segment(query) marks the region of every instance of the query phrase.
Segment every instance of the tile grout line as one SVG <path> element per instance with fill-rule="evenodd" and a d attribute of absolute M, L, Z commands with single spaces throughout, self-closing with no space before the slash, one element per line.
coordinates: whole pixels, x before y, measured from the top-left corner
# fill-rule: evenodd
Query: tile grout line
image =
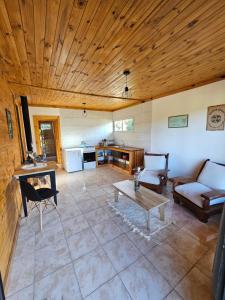
<path fill-rule="evenodd" d="M 100 247 L 103 251 L 109 260 L 115 272 L 115 276 L 113 278 L 116 276 L 118 276 L 124 287 L 130 297 L 130 298 L 134 300 L 132 296 L 131 296 L 129 291 L 128 290 L 125 286 L 119 275 L 119 273 L 115 268 L 112 261 L 111 260 L 107 253 L 103 247 L 104 246 L 99 243 L 100 245 Z M 112 280 L 112 278 L 110 279 L 101 285 L 102 286 L 107 283 L 111 280 Z M 94 230 L 92 230 L 96 238 L 97 238 L 96 234 L 95 234 Z M 122 234 L 118 236 L 114 239 L 112 241 L 114 240 L 123 234 L 122 232 Z M 99 287 L 95 289 L 95 291 L 99 288 L 101 287 L 99 285 Z M 128 266 L 129 267 L 131 264 Z M 139 256 L 138 258 L 140 258 Z"/>
<path fill-rule="evenodd" d="M 72 263 L 73 272 L 78 285 L 81 298 L 82 300 L 83 298 L 83 296 L 81 292 L 81 289 L 77 276 L 74 265 L 74 261 L 73 261 L 71 252 L 69 246 L 65 233 L 61 218 L 60 217 L 60 222 L 63 229 L 64 236 L 66 243 L 69 253 L 71 261 L 70 264 Z"/>

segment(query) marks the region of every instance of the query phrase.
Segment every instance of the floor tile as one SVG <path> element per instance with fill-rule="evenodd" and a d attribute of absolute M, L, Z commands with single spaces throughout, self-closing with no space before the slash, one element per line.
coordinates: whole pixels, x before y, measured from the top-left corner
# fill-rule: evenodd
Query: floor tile
<path fill-rule="evenodd" d="M 89 224 L 92 226 L 104 221 L 110 218 L 110 217 L 109 213 L 105 210 L 103 209 L 105 208 L 99 208 L 97 209 L 92 211 L 86 214 L 85 215 L 86 218 Z"/>
<path fill-rule="evenodd" d="M 133 243 L 140 251 L 142 254 L 146 254 L 148 252 L 156 246 L 159 245 L 152 239 L 153 240 L 148 240 L 140 235 L 139 233 L 136 233 L 132 231 L 129 231 L 127 234 L 128 237 Z"/>
<path fill-rule="evenodd" d="M 174 290 L 170 293 L 168 294 L 166 298 L 163 299 L 165 300 L 182 300 L 183 298 Z"/>
<path fill-rule="evenodd" d="M 111 263 L 104 251 L 100 247 L 92 252 L 86 255 L 75 261 L 74 265 L 82 295 L 85 297 L 95 290 L 101 285 L 110 279 L 115 276 L 115 272 Z"/>
<path fill-rule="evenodd" d="M 107 219 L 109 220 L 100 223 L 94 226 L 93 225 L 93 230 L 95 233 L 100 243 L 103 244 L 115 238 L 121 234 L 122 232 L 118 226 L 111 220 L 113 219 Z"/>
<path fill-rule="evenodd" d="M 192 267 L 192 263 L 172 248 L 167 244 L 162 245 L 164 244 L 157 246 L 148 253 L 146 255 L 147 258 L 155 267 L 167 280 L 169 282 L 171 286 L 175 287 L 175 286 L 185 275 L 191 268 Z"/>
<path fill-rule="evenodd" d="M 207 300 L 211 300 L 213 299 L 211 291 L 212 291 L 212 286 L 211 282 L 207 276 L 200 272 L 197 268 L 193 268 L 188 274 L 179 284 L 175 289 L 185 300 L 203 300 L 201 299 Z"/>
<path fill-rule="evenodd" d="M 119 227 L 123 233 L 127 233 L 127 232 L 131 231 L 131 229 L 129 225 L 123 221 L 122 217 L 118 215 L 115 215 L 113 218 L 113 220 Z"/>
<path fill-rule="evenodd" d="M 36 250 L 35 261 L 35 280 L 39 280 L 50 273 L 51 273 L 71 262 L 71 260 L 69 250 L 65 239 L 62 239 L 56 243 L 46 247 L 42 248 L 37 251 Z"/>
<path fill-rule="evenodd" d="M 118 273 L 124 269 L 140 257 L 141 255 L 140 251 L 139 251 L 127 237 L 124 233 L 123 235 L 121 235 L 115 239 L 109 242 L 103 246 L 107 254 L 112 262 L 114 266 Z"/>
<path fill-rule="evenodd" d="M 87 300 L 131 300 L 131 299 L 128 292 L 122 282 L 118 276 L 115 276 L 115 277 L 103 285 L 94 292 L 89 296 L 86 298 L 84 299 Z"/>
<path fill-rule="evenodd" d="M 72 264 L 70 264 L 66 266 L 40 280 L 35 283 L 35 295 L 34 299 L 36 300 L 51 299 L 57 300 L 66 299 L 73 299 L 80 300 L 81 296 L 77 280 L 75 276 L 74 270 Z"/>
<path fill-rule="evenodd" d="M 150 262 L 144 257 L 140 257 L 137 261 L 119 274 L 119 275 L 132 298 L 136 300 L 156 300 L 163 299 L 172 289 L 168 283 L 160 274 Z"/>
<path fill-rule="evenodd" d="M 29 237 L 27 240 L 23 239 L 18 239 L 17 242 L 15 250 L 13 255 L 13 259 L 17 259 L 22 256 L 24 256 L 26 257 L 30 255 L 34 255 L 35 245 L 35 233 L 34 235 Z M 26 245 L 26 247 L 23 246 Z"/>
<path fill-rule="evenodd" d="M 62 222 L 62 223 L 64 230 L 65 236 L 68 237 L 81 231 L 88 228 L 89 226 L 88 222 L 87 221 L 82 214 L 73 218 L 68 219 Z"/>
<path fill-rule="evenodd" d="M 79 208 L 74 204 L 75 205 L 64 206 L 58 209 L 60 217 L 62 221 L 67 219 L 77 217 L 75 216 L 81 215 L 81 212 Z"/>
<path fill-rule="evenodd" d="M 93 232 L 90 228 L 88 228 L 68 238 L 68 242 L 71 255 L 73 260 L 74 260 L 82 256 L 95 249 L 99 245 L 97 240 Z"/>
<path fill-rule="evenodd" d="M 181 255 L 188 259 L 189 261 L 193 263 L 193 264 L 197 262 L 202 255 L 207 252 L 207 247 L 206 247 L 199 242 L 194 238 L 192 237 L 183 230 L 181 230 L 175 233 L 174 233 L 173 237 L 171 237 L 167 239 L 167 243 L 176 251 Z"/>
<path fill-rule="evenodd" d="M 61 224 L 60 223 L 54 228 L 49 228 L 51 229 L 46 228 L 46 229 L 36 233 L 35 240 L 35 248 L 36 250 L 44 247 L 49 246 L 64 238 L 64 234 L 63 229 Z"/>
<path fill-rule="evenodd" d="M 82 212 L 83 213 L 87 213 L 96 209 L 99 208 L 99 204 L 93 199 L 89 199 L 91 200 L 83 201 L 78 202 L 78 205 L 80 209 Z"/>
<path fill-rule="evenodd" d="M 214 249 L 210 249 L 208 252 L 203 255 L 197 263 L 196 266 L 200 271 L 210 278 L 212 278 L 213 272 L 212 274 L 214 258 L 215 254 L 215 250 Z"/>
<path fill-rule="evenodd" d="M 31 286 L 28 287 L 23 289 L 17 293 L 13 295 L 6 298 L 6 300 L 32 300 L 33 298 L 33 292 L 34 288 L 32 284 Z"/>
<path fill-rule="evenodd" d="M 24 288 L 29 286 L 33 284 L 34 278 L 34 253 L 32 256 L 31 254 L 27 256 L 22 256 L 17 259 L 13 260 L 13 262 L 10 269 L 10 272 L 8 280 L 8 290 L 7 295 L 11 295 L 14 294 Z"/>

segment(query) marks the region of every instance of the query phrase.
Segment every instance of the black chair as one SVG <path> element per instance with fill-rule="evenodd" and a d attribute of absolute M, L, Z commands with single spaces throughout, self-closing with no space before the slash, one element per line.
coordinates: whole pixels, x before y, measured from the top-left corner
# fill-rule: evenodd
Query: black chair
<path fill-rule="evenodd" d="M 57 210 L 57 207 L 53 200 L 51 198 L 55 196 L 55 195 L 59 193 L 57 190 L 55 190 L 48 188 L 42 188 L 36 189 L 29 183 L 25 181 L 20 181 L 22 191 L 25 195 L 27 199 L 27 201 L 33 201 L 34 203 L 34 208 L 33 206 L 31 210 L 32 210 L 36 207 L 39 210 L 40 214 L 40 223 L 41 231 L 43 227 L 42 224 L 42 212 L 43 214 L 42 204 L 44 204 L 46 209 L 48 204 L 53 205 Z"/>

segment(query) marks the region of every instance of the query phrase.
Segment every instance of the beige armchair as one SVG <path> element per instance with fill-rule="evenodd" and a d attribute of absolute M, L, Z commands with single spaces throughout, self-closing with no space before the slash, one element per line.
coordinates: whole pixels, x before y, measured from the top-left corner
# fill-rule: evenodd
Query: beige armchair
<path fill-rule="evenodd" d="M 148 153 L 146 152 L 144 156 L 144 170 L 140 172 L 139 177 L 138 179 L 140 184 L 144 186 L 161 194 L 162 192 L 163 186 L 166 185 L 168 177 L 168 165 L 169 153 L 165 154 Z"/>
<path fill-rule="evenodd" d="M 225 165 L 213 162 L 208 159 L 204 163 L 197 177 L 198 178 L 188 178 L 188 179 L 180 177 L 174 179 L 174 186 L 173 195 L 175 203 L 181 203 L 187 207 L 195 213 L 199 220 L 203 222 L 207 222 L 210 216 L 219 212 L 222 211 L 225 200 Z"/>

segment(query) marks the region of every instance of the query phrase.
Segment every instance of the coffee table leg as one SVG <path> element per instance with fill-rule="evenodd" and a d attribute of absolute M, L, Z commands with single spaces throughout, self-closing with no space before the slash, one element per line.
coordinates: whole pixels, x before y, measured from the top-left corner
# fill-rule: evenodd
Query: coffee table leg
<path fill-rule="evenodd" d="M 147 228 L 149 231 L 150 233 L 151 223 L 151 212 L 150 209 L 147 213 Z"/>
<path fill-rule="evenodd" d="M 118 202 L 119 196 L 119 191 L 118 190 L 114 190 L 115 203 L 116 202 Z"/>
<path fill-rule="evenodd" d="M 165 209 L 164 205 L 163 205 L 159 207 L 160 221 L 165 221 Z"/>

